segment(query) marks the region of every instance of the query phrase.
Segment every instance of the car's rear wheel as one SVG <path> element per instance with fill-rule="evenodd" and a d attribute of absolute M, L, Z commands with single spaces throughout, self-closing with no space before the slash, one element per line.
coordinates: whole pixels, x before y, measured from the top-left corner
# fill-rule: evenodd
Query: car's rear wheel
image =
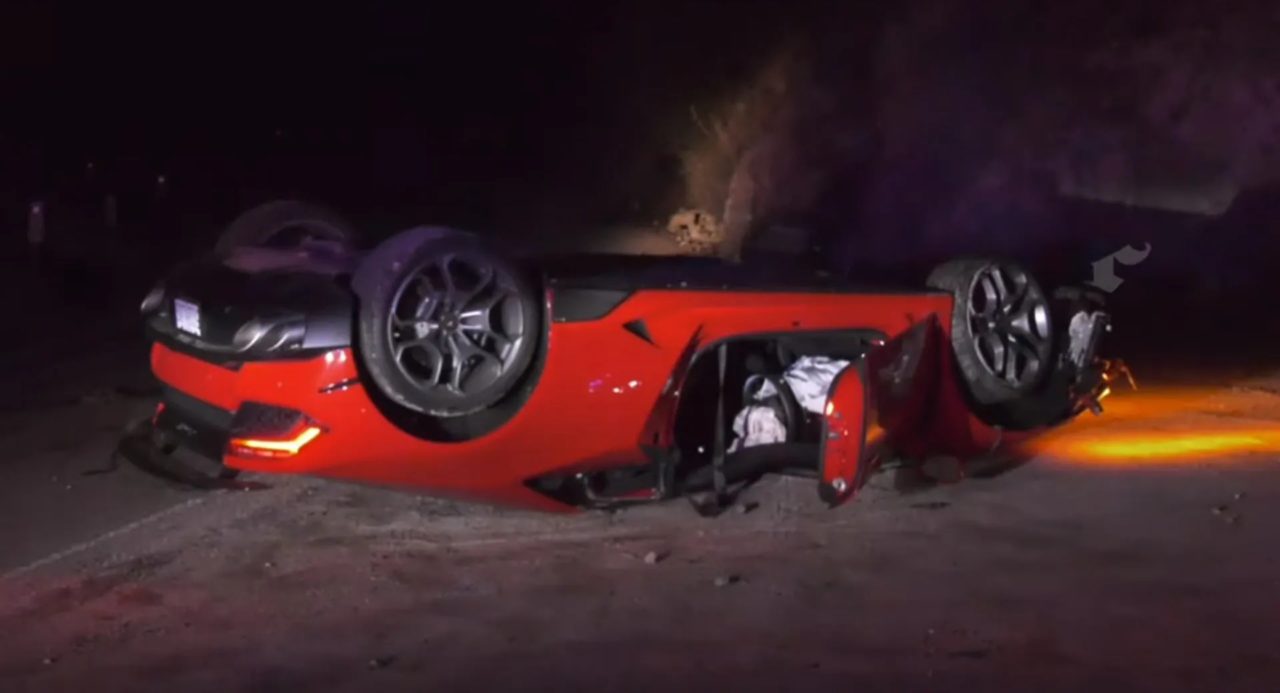
<path fill-rule="evenodd" d="M 529 369 L 540 340 L 542 313 L 533 288 L 520 268 L 493 252 L 469 234 L 439 228 L 420 228 L 405 232 L 380 245 L 362 262 L 352 283 L 360 297 L 359 337 L 364 366 L 383 394 L 400 406 L 437 417 L 459 417 L 495 405 L 510 393 Z"/>
<path fill-rule="evenodd" d="M 352 226 L 336 213 L 324 207 L 295 200 L 277 200 L 260 205 L 245 212 L 231 222 L 220 236 L 215 246 L 215 254 L 225 258 L 241 247 L 265 247 L 283 249 L 299 247 L 308 242 L 320 241 L 350 248 L 358 243 L 358 235 Z"/>
<path fill-rule="evenodd" d="M 979 404 L 991 405 L 1009 402 L 1033 393 L 1052 369 L 1053 337 L 1049 302 L 1039 285 L 1025 269 L 1016 264 L 985 259 L 964 259 L 946 263 L 936 268 L 927 279 L 928 286 L 950 292 L 955 300 L 952 321 L 952 346 L 957 364 L 972 398 Z"/>

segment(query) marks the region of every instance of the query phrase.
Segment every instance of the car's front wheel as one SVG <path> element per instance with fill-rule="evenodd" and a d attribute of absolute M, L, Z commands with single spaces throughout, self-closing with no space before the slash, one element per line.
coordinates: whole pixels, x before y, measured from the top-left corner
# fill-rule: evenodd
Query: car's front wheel
<path fill-rule="evenodd" d="M 486 248 L 475 236 L 451 230 L 425 227 L 404 232 L 383 243 L 363 260 L 352 282 L 360 298 L 358 328 L 363 364 L 381 392 L 401 407 L 437 417 L 459 417 L 493 406 L 510 394 L 529 369 L 539 345 L 542 313 L 534 288 L 518 266 Z"/>

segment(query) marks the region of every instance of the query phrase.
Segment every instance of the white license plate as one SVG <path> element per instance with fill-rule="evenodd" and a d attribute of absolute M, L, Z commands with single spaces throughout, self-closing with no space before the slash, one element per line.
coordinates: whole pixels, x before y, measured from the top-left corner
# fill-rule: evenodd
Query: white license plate
<path fill-rule="evenodd" d="M 178 330 L 197 336 L 201 336 L 200 314 L 198 304 L 180 299 L 174 299 L 174 311 L 175 323 Z"/>

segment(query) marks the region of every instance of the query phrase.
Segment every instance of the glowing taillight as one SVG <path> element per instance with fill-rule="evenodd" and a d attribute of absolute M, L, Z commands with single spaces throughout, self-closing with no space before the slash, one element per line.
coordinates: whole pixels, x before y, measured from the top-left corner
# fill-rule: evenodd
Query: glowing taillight
<path fill-rule="evenodd" d="M 234 438 L 228 443 L 230 454 L 237 455 L 271 457 L 287 457 L 297 455 L 301 449 L 314 440 L 324 431 L 318 426 L 311 425 L 303 428 L 291 438 L 281 439 Z"/>

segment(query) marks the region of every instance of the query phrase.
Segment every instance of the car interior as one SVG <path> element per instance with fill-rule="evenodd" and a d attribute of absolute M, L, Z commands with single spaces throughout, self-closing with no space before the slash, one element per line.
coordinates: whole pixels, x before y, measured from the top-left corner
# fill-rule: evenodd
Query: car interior
<path fill-rule="evenodd" d="M 712 464 L 718 448 L 723 451 L 725 476 L 733 480 L 747 480 L 769 471 L 810 476 L 817 472 L 823 427 L 822 416 L 803 409 L 783 375 L 802 356 L 822 356 L 851 361 L 861 358 L 882 334 L 869 330 L 845 330 L 839 331 L 756 336 L 732 340 L 723 345 L 725 352 L 723 385 L 720 380 L 718 347 L 704 350 L 692 364 L 682 390 L 674 427 L 675 442 L 680 454 L 676 477 L 686 491 L 707 488 L 712 483 Z M 778 394 L 762 403 L 774 407 L 786 430 L 784 442 L 764 444 L 727 451 L 734 435 L 731 428 L 734 416 L 749 403 L 745 385 L 755 375 L 773 384 Z M 723 391 L 723 408 L 717 406 Z"/>

